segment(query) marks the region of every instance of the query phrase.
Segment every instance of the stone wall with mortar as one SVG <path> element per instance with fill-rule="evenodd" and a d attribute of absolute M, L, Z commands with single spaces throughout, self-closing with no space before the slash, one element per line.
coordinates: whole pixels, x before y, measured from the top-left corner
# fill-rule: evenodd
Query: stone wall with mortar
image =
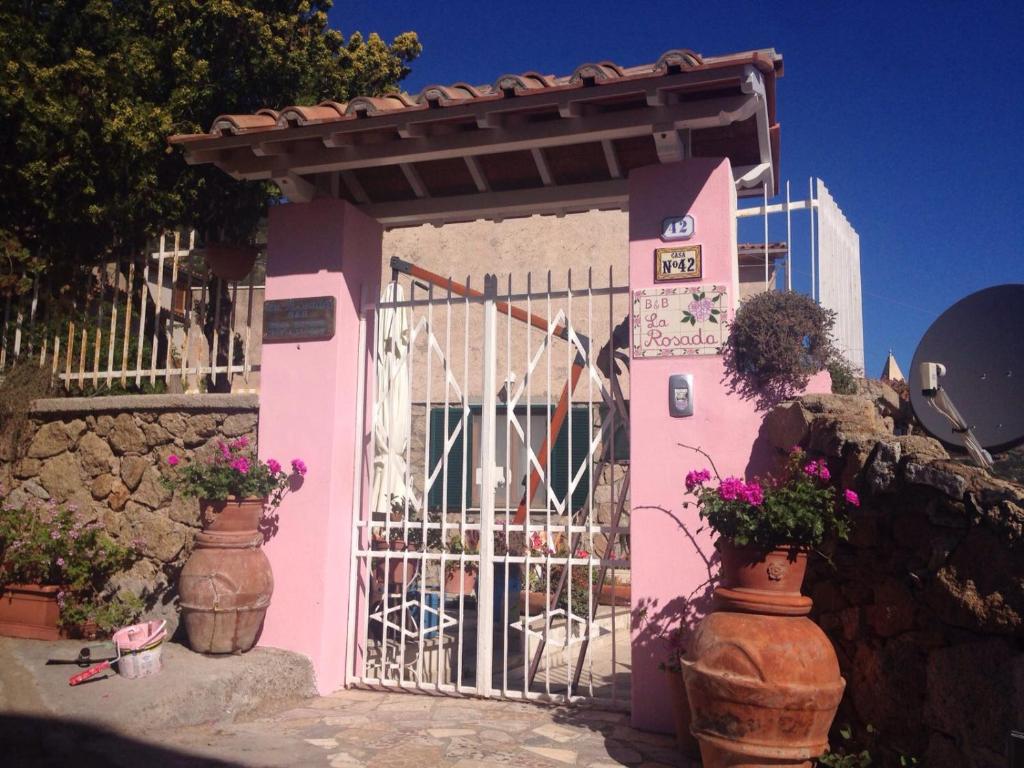
<path fill-rule="evenodd" d="M 130 571 L 117 577 L 114 587 L 140 594 L 148 607 L 147 618 L 167 618 L 171 626 L 177 625 L 177 575 L 191 549 L 195 532 L 199 530 L 199 502 L 174 495 L 160 482 L 160 469 L 172 452 L 187 459 L 201 458 L 217 450 L 218 441 L 246 436 L 255 444 L 258 406 L 256 395 L 145 395 L 140 396 L 38 400 L 31 414 L 32 429 L 29 441 L 0 457 L 0 480 L 11 489 L 8 498 L 15 502 L 29 495 L 73 503 L 92 519 L 100 520 L 113 535 L 125 542 L 135 542 L 143 556 Z"/>
<path fill-rule="evenodd" d="M 813 557 L 803 591 L 814 598 L 814 618 L 834 643 L 847 684 L 832 743 L 842 745 L 837 729 L 848 722 L 876 756 L 872 765 L 900 765 L 899 756 L 917 757 L 921 766 L 992 768 L 1007 765 L 1007 741 L 1011 729 L 1024 730 L 1024 488 L 954 459 L 939 442 L 922 434 L 896 435 L 892 429 L 904 408 L 889 387 L 876 384 L 865 396 L 817 395 L 779 406 L 765 420 L 762 437 L 783 452 L 796 443 L 827 459 L 833 475 L 858 491 L 862 500 L 849 541 L 828 547 L 825 557 Z"/>

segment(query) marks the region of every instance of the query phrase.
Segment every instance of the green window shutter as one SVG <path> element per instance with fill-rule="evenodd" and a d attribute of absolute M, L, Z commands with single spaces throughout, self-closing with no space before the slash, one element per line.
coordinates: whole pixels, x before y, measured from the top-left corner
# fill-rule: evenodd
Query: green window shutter
<path fill-rule="evenodd" d="M 462 505 L 463 491 L 469 491 L 468 481 L 463 483 L 463 457 L 464 445 L 472 446 L 471 429 L 473 414 L 469 414 L 466 425 L 469 441 L 463 432 L 456 438 L 448 455 L 447 474 L 447 510 L 460 510 Z M 449 406 L 447 436 L 444 429 L 444 406 L 432 408 L 430 416 L 429 474 L 440 465 L 446 439 L 456 432 L 462 417 L 461 410 L 454 406 Z M 428 495 L 428 505 L 430 509 L 441 509 L 443 501 L 444 471 L 442 468 Z M 469 477 L 474 473 L 467 466 Z M 468 455 L 472 456 L 471 449 Z"/>
<path fill-rule="evenodd" d="M 569 484 L 569 421 L 567 417 L 552 447 L 551 458 L 551 484 L 553 493 L 561 501 L 565 499 Z M 572 410 L 572 452 L 571 463 L 573 476 L 587 461 L 590 433 L 588 420 L 589 416 L 587 406 L 574 406 Z M 570 512 L 578 509 L 587 503 L 589 491 L 589 466 L 582 476 L 572 496 Z"/>

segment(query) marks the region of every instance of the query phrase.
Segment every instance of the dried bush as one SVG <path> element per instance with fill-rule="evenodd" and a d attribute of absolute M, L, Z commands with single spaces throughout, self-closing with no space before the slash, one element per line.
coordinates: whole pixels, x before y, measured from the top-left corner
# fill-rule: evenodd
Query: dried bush
<path fill-rule="evenodd" d="M 5 371 L 0 379 L 0 456 L 9 461 L 20 457 L 27 446 L 32 431 L 29 413 L 33 401 L 51 395 L 54 390 L 48 364 L 42 367 L 33 359 L 24 359 L 16 363 Z"/>
<path fill-rule="evenodd" d="M 828 367 L 833 361 L 841 359 L 832 341 L 831 334 L 835 320 L 835 313 L 820 306 L 808 296 L 792 292 L 767 291 L 747 299 L 740 307 L 729 327 L 729 335 L 724 346 L 726 373 L 733 390 L 748 398 L 756 400 L 759 408 L 767 409 L 792 396 L 804 388 L 812 375 Z"/>

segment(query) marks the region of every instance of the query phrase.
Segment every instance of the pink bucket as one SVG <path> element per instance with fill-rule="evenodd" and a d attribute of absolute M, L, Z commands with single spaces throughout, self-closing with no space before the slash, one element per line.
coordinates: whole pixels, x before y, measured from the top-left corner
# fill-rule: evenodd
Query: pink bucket
<path fill-rule="evenodd" d="M 120 629 L 114 633 L 112 639 L 116 646 L 118 655 L 117 669 L 119 674 L 130 679 L 156 674 L 162 669 L 161 652 L 163 643 L 166 638 L 166 621 L 149 621 Z"/>

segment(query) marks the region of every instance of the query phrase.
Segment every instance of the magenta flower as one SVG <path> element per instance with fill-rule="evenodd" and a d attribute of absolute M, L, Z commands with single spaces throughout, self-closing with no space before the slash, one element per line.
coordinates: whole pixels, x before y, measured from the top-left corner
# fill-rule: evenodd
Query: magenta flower
<path fill-rule="evenodd" d="M 293 459 L 291 464 L 293 471 L 300 475 L 300 476 L 304 476 L 307 472 L 307 467 L 304 462 L 300 459 Z"/>
<path fill-rule="evenodd" d="M 235 440 L 232 444 L 232 448 L 236 449 L 240 449 L 245 448 L 249 445 L 249 441 L 246 436 L 242 436 Z"/>
<path fill-rule="evenodd" d="M 850 504 L 855 507 L 860 507 L 860 502 L 858 494 L 852 490 L 848 489 L 845 492 L 845 500 Z"/>
<path fill-rule="evenodd" d="M 58 540 L 61 538 L 61 534 L 59 530 L 53 529 L 50 534 L 50 538 L 53 540 Z"/>
<path fill-rule="evenodd" d="M 230 466 L 233 469 L 243 474 L 247 474 L 250 468 L 249 460 L 244 457 L 237 457 L 231 461 Z"/>
<path fill-rule="evenodd" d="M 830 478 L 830 473 L 827 467 L 822 461 L 819 467 L 818 475 L 821 480 L 828 481 Z"/>
<path fill-rule="evenodd" d="M 181 459 L 177 455 L 172 454 L 167 457 L 167 464 L 173 467 L 178 465 Z"/>
<path fill-rule="evenodd" d="M 65 565 L 65 561 L 63 557 L 58 557 L 56 561 L 56 563 L 59 567 L 63 568 Z"/>
<path fill-rule="evenodd" d="M 686 476 L 685 483 L 687 491 L 692 491 L 698 486 L 710 480 L 710 473 L 706 468 L 698 471 L 692 469 Z"/>
<path fill-rule="evenodd" d="M 218 444 L 219 449 L 224 458 L 231 458 L 231 452 L 230 448 L 227 444 L 222 441 L 219 441 Z"/>
<path fill-rule="evenodd" d="M 741 492 L 745 490 L 745 484 L 739 478 L 733 477 L 728 477 L 722 480 L 718 489 L 718 494 L 721 499 L 728 501 L 732 501 L 737 500 L 740 496 Z"/>
<path fill-rule="evenodd" d="M 803 472 L 809 476 L 814 477 L 818 477 L 818 470 L 816 462 L 811 462 L 803 467 Z"/>
<path fill-rule="evenodd" d="M 278 474 L 281 470 L 281 464 L 272 458 L 267 460 L 267 466 L 269 470 L 272 474 Z"/>
<path fill-rule="evenodd" d="M 760 484 L 755 481 L 745 485 L 739 493 L 742 499 L 753 506 L 757 506 L 764 502 L 764 498 L 763 489 Z"/>

